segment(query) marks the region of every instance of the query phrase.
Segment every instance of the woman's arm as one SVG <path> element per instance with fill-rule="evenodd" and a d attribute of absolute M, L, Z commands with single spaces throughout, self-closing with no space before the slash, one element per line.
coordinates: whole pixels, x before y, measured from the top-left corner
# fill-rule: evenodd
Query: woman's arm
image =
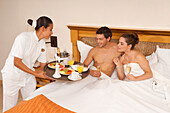
<path fill-rule="evenodd" d="M 127 75 L 127 79 L 135 81 L 143 80 L 148 79 L 153 77 L 153 75 L 151 69 L 149 65 L 149 63 L 146 58 L 143 54 L 139 54 L 136 58 L 137 63 L 138 63 L 144 72 L 144 74 L 139 76 L 135 77 L 132 75 L 131 74 Z"/>
<path fill-rule="evenodd" d="M 116 64 L 117 75 L 119 79 L 119 80 L 123 80 L 125 78 L 124 69 L 123 65 L 119 59 L 120 58 L 116 58 L 112 61 Z"/>
<path fill-rule="evenodd" d="M 40 61 L 40 69 L 43 70 L 43 69 L 46 64 L 47 63 L 41 63 Z"/>
<path fill-rule="evenodd" d="M 37 73 L 34 71 L 28 68 L 22 61 L 23 60 L 17 57 L 14 57 L 14 64 L 15 66 L 23 71 L 33 75 L 37 77 L 43 78 L 47 78 L 47 77 L 44 72 Z"/>

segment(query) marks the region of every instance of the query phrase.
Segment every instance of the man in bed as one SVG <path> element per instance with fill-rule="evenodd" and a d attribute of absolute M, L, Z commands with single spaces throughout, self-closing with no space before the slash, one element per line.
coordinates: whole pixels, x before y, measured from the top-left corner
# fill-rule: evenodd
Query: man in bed
<path fill-rule="evenodd" d="M 118 57 L 122 54 L 117 51 L 117 43 L 113 42 L 110 42 L 112 35 L 112 34 L 111 30 L 107 27 L 101 27 L 96 31 L 98 46 L 97 46 L 93 48 L 89 51 L 88 55 L 83 64 L 87 66 L 93 61 L 94 61 L 94 67 L 91 67 L 90 70 L 90 74 L 95 77 L 100 77 L 101 75 L 100 71 L 102 71 L 102 72 L 110 77 L 111 77 L 112 74 L 115 68 L 115 64 L 113 63 L 113 59 Z M 96 66 L 97 70 L 95 68 Z"/>

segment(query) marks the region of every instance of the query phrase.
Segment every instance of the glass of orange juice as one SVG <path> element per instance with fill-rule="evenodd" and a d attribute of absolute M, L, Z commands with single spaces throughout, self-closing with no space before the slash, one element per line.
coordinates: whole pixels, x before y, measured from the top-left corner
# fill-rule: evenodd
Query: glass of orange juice
<path fill-rule="evenodd" d="M 81 75 L 82 71 L 83 73 L 84 66 L 80 64 L 78 65 L 77 66 L 77 70 L 80 75 Z"/>
<path fill-rule="evenodd" d="M 78 65 L 77 67 L 77 71 L 80 73 L 82 73 L 84 68 L 84 66 L 82 65 Z"/>
<path fill-rule="evenodd" d="M 69 61 L 68 62 L 69 66 L 72 66 L 74 63 L 74 59 L 72 55 L 69 56 Z"/>

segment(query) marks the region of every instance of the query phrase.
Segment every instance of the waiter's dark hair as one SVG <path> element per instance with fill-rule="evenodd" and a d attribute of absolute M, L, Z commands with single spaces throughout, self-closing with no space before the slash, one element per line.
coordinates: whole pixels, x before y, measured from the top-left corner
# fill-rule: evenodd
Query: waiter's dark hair
<path fill-rule="evenodd" d="M 125 38 L 127 45 L 131 45 L 130 44 L 132 45 L 131 49 L 134 49 L 135 45 L 138 44 L 139 40 L 137 33 L 133 32 L 135 33 L 126 33 L 122 35 L 120 36 L 124 38 Z"/>
<path fill-rule="evenodd" d="M 99 28 L 96 32 L 96 34 L 104 34 L 104 38 L 105 36 L 106 40 L 109 36 L 111 38 L 112 37 L 112 33 L 110 29 L 109 28 L 104 26 L 104 27 Z"/>
<path fill-rule="evenodd" d="M 36 20 L 36 25 L 35 30 L 39 30 L 40 27 L 44 26 L 46 28 L 50 25 L 48 24 L 52 24 L 53 23 L 51 19 L 45 16 L 42 16 Z M 32 19 L 28 19 L 27 22 L 28 24 L 32 26 L 33 22 L 33 20 Z"/>

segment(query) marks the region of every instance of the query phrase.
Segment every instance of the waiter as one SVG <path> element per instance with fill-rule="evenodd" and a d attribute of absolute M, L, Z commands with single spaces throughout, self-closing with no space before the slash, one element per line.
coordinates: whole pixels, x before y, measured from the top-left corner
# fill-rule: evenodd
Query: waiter
<path fill-rule="evenodd" d="M 45 41 L 42 39 L 49 39 L 49 38 L 53 33 L 52 31 L 53 27 L 53 23 L 51 19 L 47 17 L 43 16 L 34 21 L 30 19 L 28 20 L 28 24 L 29 24 L 35 27 L 35 31 L 33 32 L 24 32 L 18 35 L 15 40 L 9 55 L 6 61 L 5 65 L 1 71 L 2 72 L 3 84 L 3 112 L 13 107 L 17 104 L 19 90 L 21 90 L 21 93 L 24 100 L 26 98 L 35 90 L 36 86 L 36 81 L 35 77 L 46 78 L 48 78 L 43 71 L 37 74 L 33 68 L 33 67 L 37 59 L 40 63 L 40 66 L 42 70 L 46 63 L 46 52 Z"/>

